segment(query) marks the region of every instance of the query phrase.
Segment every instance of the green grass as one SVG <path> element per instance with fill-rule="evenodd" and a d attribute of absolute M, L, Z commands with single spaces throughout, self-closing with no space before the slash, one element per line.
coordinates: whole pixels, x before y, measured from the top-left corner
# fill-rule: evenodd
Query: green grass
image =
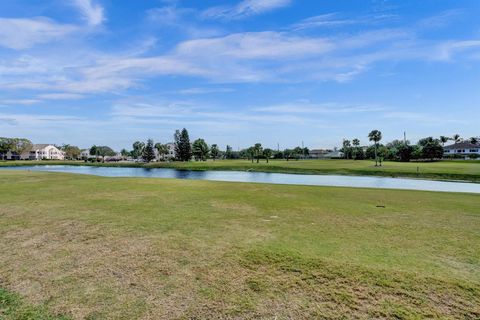
<path fill-rule="evenodd" d="M 49 313 L 44 306 L 34 306 L 27 304 L 16 294 L 14 294 L 4 289 L 0 288 L 0 319 L 11 320 L 68 320 L 69 318 L 62 316 L 54 316 Z"/>
<path fill-rule="evenodd" d="M 167 168 L 174 168 L 184 170 L 225 170 L 275 172 L 306 174 L 330 174 L 353 175 L 368 175 L 398 177 L 405 177 L 422 178 L 444 180 L 461 180 L 475 182 L 480 182 L 480 161 L 450 161 L 426 162 L 411 162 L 407 163 L 397 162 L 384 162 L 382 167 L 375 167 L 373 162 L 369 160 L 362 161 L 346 160 L 305 160 L 295 161 L 273 160 L 267 164 L 263 159 L 259 164 L 246 160 L 216 160 L 218 161 L 194 162 L 163 162 L 146 164 L 136 163 L 96 163 L 87 165 L 110 166 L 162 167 Z M 12 162 L 0 162 L 0 166 L 15 165 L 48 164 L 62 164 L 85 165 L 85 162 L 73 161 L 40 161 L 36 162 L 30 161 L 16 161 Z"/>
<path fill-rule="evenodd" d="M 42 306 L 50 314 L 62 314 L 76 319 L 195 318 L 317 318 L 478 319 L 480 315 L 480 195 L 469 194 L 234 183 L 167 179 L 109 178 L 57 173 L 0 171 L 0 286 L 23 297 L 28 305 Z"/>

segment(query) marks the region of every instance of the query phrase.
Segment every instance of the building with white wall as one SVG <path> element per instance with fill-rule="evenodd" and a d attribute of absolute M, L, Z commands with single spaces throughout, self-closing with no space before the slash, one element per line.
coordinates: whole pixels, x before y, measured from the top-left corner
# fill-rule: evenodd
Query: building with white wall
<path fill-rule="evenodd" d="M 41 160 L 45 159 L 52 160 L 65 160 L 65 153 L 53 145 L 49 144 L 34 144 L 30 149 L 26 151 L 19 155 L 11 152 L 7 152 L 7 160 Z"/>
<path fill-rule="evenodd" d="M 480 156 L 480 144 L 473 144 L 467 141 L 463 141 L 465 142 L 459 142 L 452 145 L 446 146 L 444 148 L 444 156 L 447 157 L 455 156 L 459 156 L 467 158 L 473 155 Z"/>

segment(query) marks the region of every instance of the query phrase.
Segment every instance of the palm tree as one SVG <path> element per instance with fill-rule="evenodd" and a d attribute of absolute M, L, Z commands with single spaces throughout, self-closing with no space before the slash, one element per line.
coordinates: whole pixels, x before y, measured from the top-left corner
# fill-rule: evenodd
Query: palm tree
<path fill-rule="evenodd" d="M 167 145 L 161 143 L 157 143 L 155 144 L 155 148 L 158 152 L 159 156 L 162 160 L 165 160 L 165 156 L 167 155 L 169 151 Z"/>
<path fill-rule="evenodd" d="M 382 137 L 382 133 L 378 130 L 373 130 L 368 134 L 369 141 L 373 141 L 375 146 L 375 166 L 378 166 L 378 159 L 377 154 L 378 142 L 381 141 Z"/>
<path fill-rule="evenodd" d="M 349 155 L 351 144 L 350 140 L 344 139 L 342 145 L 343 143 L 343 150 L 342 148 L 345 158 L 348 159 L 349 157 Z"/>
<path fill-rule="evenodd" d="M 455 134 L 452 138 L 452 140 L 456 143 L 460 142 L 462 140 L 459 134 Z"/>
<path fill-rule="evenodd" d="M 356 138 L 355 137 L 352 141 L 352 145 L 354 146 L 353 152 L 354 160 L 356 160 L 357 156 L 357 149 L 360 145 L 360 140 Z"/>
<path fill-rule="evenodd" d="M 262 147 L 261 143 L 256 143 L 253 148 L 254 153 L 257 159 L 257 163 L 259 163 L 259 159 L 261 154 L 262 154 Z"/>
<path fill-rule="evenodd" d="M 470 143 L 475 145 L 478 144 L 479 138 L 475 137 L 471 137 L 470 139 Z"/>
<path fill-rule="evenodd" d="M 273 152 L 273 150 L 268 148 L 265 148 L 263 151 L 263 155 L 265 158 L 267 163 L 269 162 L 269 158 L 272 156 Z"/>
<path fill-rule="evenodd" d="M 255 151 L 254 147 L 249 147 L 247 150 L 247 154 L 249 158 L 250 158 L 252 163 L 254 162 L 255 152 Z"/>
<path fill-rule="evenodd" d="M 447 137 L 445 136 L 440 136 L 440 140 L 442 144 L 442 146 L 446 145 L 444 144 L 448 142 L 448 140 L 451 140 Z"/>

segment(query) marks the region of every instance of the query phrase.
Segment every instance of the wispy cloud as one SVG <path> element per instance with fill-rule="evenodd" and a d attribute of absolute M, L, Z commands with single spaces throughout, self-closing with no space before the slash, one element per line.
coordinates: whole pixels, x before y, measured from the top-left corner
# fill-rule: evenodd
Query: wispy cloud
<path fill-rule="evenodd" d="M 42 94 L 38 95 L 38 98 L 48 100 L 75 100 L 84 98 L 85 96 L 80 94 L 68 93 L 49 93 L 45 94 Z"/>
<path fill-rule="evenodd" d="M 381 111 L 388 109 L 382 106 L 366 105 L 348 105 L 336 103 L 322 103 L 318 104 L 301 102 L 295 103 L 275 105 L 253 108 L 253 111 L 263 112 L 267 112 L 297 114 L 295 113 L 304 114 L 316 114 L 355 113 L 367 113 Z"/>
<path fill-rule="evenodd" d="M 344 16 L 339 13 L 335 12 L 331 13 L 323 14 L 307 18 L 296 23 L 291 26 L 291 29 L 296 30 L 300 30 L 318 28 L 336 28 L 343 27 L 360 24 L 367 25 L 372 25 L 379 24 L 383 22 L 388 21 L 392 22 L 398 18 L 396 15 L 390 14 L 380 14 L 361 16 L 357 16 L 353 18 Z"/>
<path fill-rule="evenodd" d="M 7 99 L 3 100 L 0 100 L 0 105 L 31 105 L 36 104 L 41 102 L 40 100 L 36 99 Z"/>
<path fill-rule="evenodd" d="M 80 11 L 85 21 L 91 26 L 96 26 L 101 24 L 105 20 L 104 13 L 104 9 L 101 5 L 94 3 L 94 0 L 69 0 L 73 1 L 73 5 L 75 5 Z"/>
<path fill-rule="evenodd" d="M 23 18 L 19 19 L 11 18 L 0 18 L 0 46 L 18 50 L 30 48 L 37 44 L 41 44 L 60 39 L 77 30 L 78 30 L 76 26 L 67 24 L 59 24 L 50 19 L 43 17 L 38 17 L 34 18 Z"/>
<path fill-rule="evenodd" d="M 202 13 L 202 17 L 210 19 L 224 19 L 229 20 L 240 19 L 255 15 L 261 14 L 267 12 L 290 5 L 291 0 L 244 0 L 234 6 L 223 6 L 213 7 L 206 10 Z"/>
<path fill-rule="evenodd" d="M 451 10 L 447 10 L 433 16 L 422 19 L 418 22 L 418 25 L 423 28 L 439 28 L 444 27 L 450 24 L 455 20 L 461 17 L 465 12 L 461 9 L 453 9 Z"/>

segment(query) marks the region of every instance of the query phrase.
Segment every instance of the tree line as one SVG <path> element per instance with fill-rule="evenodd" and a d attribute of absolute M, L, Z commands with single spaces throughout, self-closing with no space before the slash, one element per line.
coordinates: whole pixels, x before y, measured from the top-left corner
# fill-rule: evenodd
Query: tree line
<path fill-rule="evenodd" d="M 456 143 L 463 142 L 469 142 L 475 145 L 479 143 L 479 138 L 473 137 L 466 139 L 462 139 L 457 133 L 451 137 L 441 136 L 439 138 L 429 137 L 420 139 L 417 144 L 412 144 L 407 140 L 394 140 L 385 144 L 381 144 L 382 134 L 380 130 L 373 130 L 369 133 L 368 138 L 374 144 L 366 148 L 360 147 L 360 140 L 357 138 L 351 140 L 343 139 L 341 150 L 345 159 L 352 159 L 356 160 L 371 159 L 375 160 L 377 166 L 381 166 L 383 160 L 407 162 L 411 160 L 429 160 L 431 161 L 444 158 L 444 146 L 448 141 L 452 141 Z M 475 153 L 468 157 L 475 158 L 479 157 Z"/>
<path fill-rule="evenodd" d="M 118 160 L 129 157 L 147 162 L 155 160 L 158 156 L 160 160 L 170 159 L 180 161 L 190 161 L 192 158 L 197 161 L 224 159 L 247 159 L 259 163 L 262 158 L 267 162 L 271 159 L 295 160 L 309 158 L 310 149 L 297 146 L 293 149 L 275 150 L 263 147 L 261 143 L 256 143 L 250 147 L 235 151 L 227 144 L 225 151 L 220 150 L 217 144 L 208 144 L 204 139 L 200 138 L 190 142 L 188 130 L 184 128 L 180 130 L 176 130 L 173 137 L 174 158 L 168 157 L 170 151 L 167 144 L 156 143 L 150 138 L 146 142 L 138 141 L 134 142 L 130 151 L 122 149 Z M 457 133 L 451 137 L 441 135 L 439 138 L 427 137 L 419 140 L 417 144 L 412 144 L 407 140 L 394 140 L 385 144 L 381 144 L 382 134 L 380 130 L 372 130 L 368 135 L 368 140 L 374 143 L 368 147 L 362 147 L 358 138 L 350 140 L 344 138 L 341 150 L 344 158 L 357 160 L 370 159 L 375 160 L 376 166 L 381 166 L 384 160 L 407 162 L 411 160 L 432 160 L 444 158 L 444 145 L 449 141 L 458 142 L 469 142 L 475 145 L 479 143 L 479 137 L 472 137 L 468 139 L 462 139 Z M 30 149 L 33 145 L 30 140 L 23 138 L 10 138 L 0 137 L 0 159 L 4 161 L 8 152 L 19 155 Z M 106 157 L 114 158 L 117 154 L 111 147 L 94 145 L 88 150 L 89 156 L 94 156 L 95 161 L 105 161 Z M 80 158 L 81 151 L 79 147 L 67 143 L 56 147 L 65 152 L 65 158 L 73 160 Z M 472 153 L 471 158 L 475 158 L 478 156 Z"/>

